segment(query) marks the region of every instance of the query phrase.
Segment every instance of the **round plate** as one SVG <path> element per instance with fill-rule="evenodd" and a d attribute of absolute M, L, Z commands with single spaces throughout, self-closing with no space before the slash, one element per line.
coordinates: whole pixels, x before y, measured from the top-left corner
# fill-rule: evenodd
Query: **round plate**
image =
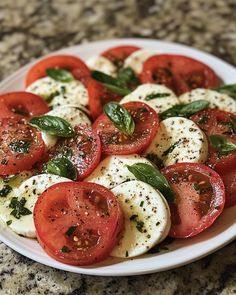
<path fill-rule="evenodd" d="M 121 260 L 110 258 L 102 263 L 88 267 L 77 267 L 63 264 L 54 260 L 47 255 L 36 241 L 18 236 L 4 225 L 0 225 L 0 240 L 13 249 L 25 256 L 48 266 L 76 273 L 80 273 L 92 275 L 115 276 L 135 275 L 149 273 L 171 269 L 192 262 L 209 254 L 224 246 L 236 237 L 236 224 L 235 220 L 236 212 L 236 206 L 225 210 L 212 227 L 197 236 L 193 238 L 176 240 L 168 246 L 169 250 L 154 254 L 145 255 L 132 259 Z M 96 54 L 96 55 L 108 48 L 124 44 L 129 44 L 155 50 L 161 53 L 183 54 L 199 60 L 209 65 L 226 84 L 232 83 L 236 83 L 236 69 L 230 65 L 213 56 L 188 47 L 187 46 L 148 39 L 122 39 L 118 40 L 113 40 L 90 43 L 91 44 L 80 45 L 64 49 L 52 54 L 62 53 L 76 55 L 85 60 Z M 0 85 L 0 92 L 7 92 L 20 90 L 24 90 L 24 77 L 31 65 L 30 63 L 3 81 Z"/>

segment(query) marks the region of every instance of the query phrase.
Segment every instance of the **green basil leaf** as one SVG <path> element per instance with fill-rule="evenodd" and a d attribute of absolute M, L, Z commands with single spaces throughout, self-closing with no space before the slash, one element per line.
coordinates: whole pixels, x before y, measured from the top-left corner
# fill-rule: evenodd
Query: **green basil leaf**
<path fill-rule="evenodd" d="M 223 136 L 219 135 L 210 135 L 209 137 L 210 143 L 219 153 L 221 155 L 227 155 L 231 153 L 232 152 L 236 151 L 236 145 L 233 143 L 225 139 Z"/>
<path fill-rule="evenodd" d="M 17 197 L 13 197 L 11 200 L 10 205 L 9 203 L 9 208 L 13 209 L 10 214 L 11 215 L 13 215 L 16 219 L 20 219 L 22 215 L 23 216 L 32 214 L 32 213 L 28 208 L 24 207 L 26 203 L 26 199 L 24 197 L 19 200 L 18 199 Z"/>
<path fill-rule="evenodd" d="M 120 104 L 112 102 L 108 102 L 104 107 L 104 111 L 107 116 L 114 125 L 114 126 L 120 130 L 124 133 L 131 135 L 133 134 L 135 128 L 135 124 L 133 119 L 129 112 L 123 107 Z"/>
<path fill-rule="evenodd" d="M 49 134 L 61 137 L 73 137 L 75 134 L 75 132 L 71 125 L 65 120 L 61 118 L 56 116 L 45 115 L 43 116 L 38 117 L 34 117 L 27 123 L 32 126 L 37 128 L 42 131 Z"/>
<path fill-rule="evenodd" d="M 200 111 L 208 107 L 209 106 L 209 102 L 205 100 L 196 100 L 198 101 L 194 101 L 187 104 L 182 104 L 176 105 L 161 113 L 160 114 L 161 119 L 165 119 L 171 117 L 178 116 L 183 117 L 187 117 L 187 118 L 199 111 Z"/>
<path fill-rule="evenodd" d="M 2 188 L 1 190 L 0 188 L 0 197 L 7 197 L 8 194 L 12 191 L 12 187 L 8 185 L 4 185 Z"/>
<path fill-rule="evenodd" d="M 74 226 L 69 227 L 67 231 L 66 230 L 66 235 L 69 237 L 71 237 L 77 228 L 79 226 L 76 225 Z"/>
<path fill-rule="evenodd" d="M 153 93 L 149 95 L 148 94 L 145 98 L 145 101 L 149 101 L 153 99 L 166 97 L 170 96 L 170 93 Z"/>
<path fill-rule="evenodd" d="M 235 99 L 236 99 L 236 84 L 228 84 L 230 85 L 226 85 L 213 89 L 214 90 L 220 93 L 226 94 L 230 96 Z"/>
<path fill-rule="evenodd" d="M 180 138 L 178 141 L 171 145 L 168 149 L 163 152 L 162 157 L 164 157 L 170 154 L 182 141 Z"/>
<path fill-rule="evenodd" d="M 61 249 L 61 252 L 66 253 L 70 253 L 71 251 L 67 246 L 63 246 Z"/>
<path fill-rule="evenodd" d="M 131 166 L 127 165 L 128 170 L 133 174 L 137 179 L 147 183 L 160 191 L 164 196 L 167 200 L 169 202 L 175 202 L 175 197 L 167 180 L 160 172 L 159 170 L 148 164 L 142 163 L 136 163 L 132 165 Z"/>
<path fill-rule="evenodd" d="M 55 158 L 47 162 L 44 166 L 44 171 L 48 173 L 57 175 L 68 178 L 68 179 L 75 180 L 77 179 L 77 171 L 75 167 L 72 163 L 71 161 L 64 157 L 59 157 L 61 158 Z"/>
<path fill-rule="evenodd" d="M 17 141 L 10 142 L 8 146 L 11 150 L 12 151 L 16 153 L 29 153 L 29 149 L 31 144 L 31 142 L 22 140 L 15 140 Z"/>
<path fill-rule="evenodd" d="M 129 94 L 131 91 L 125 86 L 123 81 L 120 80 L 106 74 L 102 72 L 98 71 L 92 71 L 91 76 L 92 74 L 92 78 L 103 84 L 104 86 L 113 92 L 118 94 L 125 95 Z"/>
<path fill-rule="evenodd" d="M 118 71 L 117 78 L 119 80 L 125 85 L 127 86 L 128 85 L 137 86 L 139 83 L 139 81 L 136 76 L 133 70 L 129 67 L 125 68 L 122 68 Z"/>
<path fill-rule="evenodd" d="M 64 69 L 58 68 L 47 68 L 46 71 L 47 75 L 57 81 L 64 82 L 70 82 L 74 80 L 73 75 L 68 71 Z"/>

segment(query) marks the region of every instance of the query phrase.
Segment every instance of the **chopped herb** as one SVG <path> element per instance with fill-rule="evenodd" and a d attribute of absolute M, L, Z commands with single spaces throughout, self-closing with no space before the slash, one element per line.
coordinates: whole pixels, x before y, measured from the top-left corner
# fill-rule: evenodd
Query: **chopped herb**
<path fill-rule="evenodd" d="M 72 252 L 71 251 L 67 246 L 63 246 L 61 249 L 61 252 L 66 253 Z"/>
<path fill-rule="evenodd" d="M 19 200 L 18 199 L 17 197 L 13 197 L 9 205 L 10 208 L 13 209 L 10 214 L 11 215 L 13 215 L 16 219 L 20 219 L 22 215 L 23 216 L 28 215 L 32 214 L 32 213 L 28 208 L 24 207 L 26 202 L 26 199 L 24 197 Z"/>
<path fill-rule="evenodd" d="M 160 224 L 159 220 L 156 224 L 156 226 L 159 226 Z"/>
<path fill-rule="evenodd" d="M 130 217 L 131 222 L 133 220 L 137 220 L 135 219 L 139 216 L 135 214 Z"/>
<path fill-rule="evenodd" d="M 200 187 L 197 183 L 193 183 L 193 187 L 196 191 L 200 191 Z"/>
<path fill-rule="evenodd" d="M 2 165 L 7 165 L 8 164 L 8 160 L 4 159 L 2 159 L 1 162 Z"/>
<path fill-rule="evenodd" d="M 8 185 L 4 185 L 2 189 L 0 191 L 0 197 L 7 197 L 8 194 L 12 191 L 12 187 Z"/>
<path fill-rule="evenodd" d="M 230 141 L 226 140 L 223 136 L 219 135 L 210 135 L 209 138 L 210 143 L 219 153 L 219 155 L 227 155 L 235 151 L 236 151 L 236 145 Z"/>
<path fill-rule="evenodd" d="M 164 151 L 162 155 L 163 157 L 169 155 L 171 152 L 172 154 L 172 151 L 183 141 L 180 139 L 172 145 L 165 151 Z"/>
<path fill-rule="evenodd" d="M 137 230 L 142 233 L 143 232 L 144 222 L 142 221 L 136 221 L 137 224 L 136 225 Z"/>
<path fill-rule="evenodd" d="M 60 93 L 59 91 L 56 91 L 46 96 L 44 96 L 44 98 L 49 104 L 53 99 L 53 98 L 61 94 Z"/>
<path fill-rule="evenodd" d="M 6 223 L 8 226 L 12 224 L 12 220 L 8 220 Z"/>
<path fill-rule="evenodd" d="M 206 124 L 207 123 L 209 119 L 207 115 L 202 115 L 198 122 L 198 124 Z"/>
<path fill-rule="evenodd" d="M 19 141 L 14 141 L 12 142 L 8 145 L 11 150 L 16 153 L 29 153 L 29 149 L 31 144 L 31 142 L 22 140 L 17 140 Z"/>
<path fill-rule="evenodd" d="M 73 75 L 68 71 L 64 69 L 56 68 L 47 68 L 46 71 L 47 75 L 57 81 L 64 82 L 70 82 L 74 80 Z"/>
<path fill-rule="evenodd" d="M 143 207 L 144 203 L 144 201 L 141 201 L 139 206 L 142 207 Z"/>
<path fill-rule="evenodd" d="M 78 226 L 73 226 L 69 227 L 70 228 L 66 231 L 66 235 L 70 237 L 72 236 L 72 235 L 75 231 L 77 227 Z"/>
<path fill-rule="evenodd" d="M 160 98 L 167 97 L 171 95 L 170 93 L 153 93 L 149 95 L 148 94 L 145 98 L 145 101 L 149 101 L 156 98 Z"/>

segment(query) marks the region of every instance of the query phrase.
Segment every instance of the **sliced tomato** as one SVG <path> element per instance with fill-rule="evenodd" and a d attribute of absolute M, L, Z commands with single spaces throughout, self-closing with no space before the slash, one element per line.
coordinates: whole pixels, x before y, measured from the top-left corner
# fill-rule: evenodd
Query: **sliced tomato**
<path fill-rule="evenodd" d="M 7 93 L 0 95 L 0 118 L 16 118 L 20 119 L 24 118 L 28 119 L 34 116 L 39 116 L 46 113 L 50 110 L 46 102 L 39 96 L 31 93 L 25 92 L 14 92 L 10 93 Z"/>
<path fill-rule="evenodd" d="M 120 101 L 122 97 L 110 91 L 104 86 L 96 81 L 92 79 L 91 79 L 88 84 L 89 105 L 89 109 L 91 113 L 91 115 L 94 120 L 100 115 L 103 113 L 103 106 L 107 103 L 111 101 L 115 101 L 119 102 Z"/>
<path fill-rule="evenodd" d="M 91 172 L 95 169 L 99 162 L 101 157 L 101 142 L 99 137 L 89 126 L 81 124 L 75 127 L 76 134 L 74 137 L 67 139 L 62 139 L 58 141 L 56 145 L 53 149 L 51 153 L 51 158 L 60 156 L 64 156 L 71 160 L 71 162 L 76 166 L 77 170 L 78 179 L 81 180 L 88 176 Z"/>
<path fill-rule="evenodd" d="M 38 240 L 47 253 L 55 259 L 64 263 L 75 265 L 87 265 L 99 262 L 107 257 L 119 239 L 123 226 L 123 217 L 121 209 L 117 200 L 111 191 L 104 187 L 95 183 L 77 182 L 64 182 L 52 186 L 43 193 L 37 200 L 34 210 L 34 219 L 36 230 Z"/>
<path fill-rule="evenodd" d="M 229 207 L 234 206 L 236 205 L 236 165 L 233 169 L 222 173 L 220 175 L 223 181 L 225 186 L 226 196 L 226 200 L 225 207 Z"/>
<path fill-rule="evenodd" d="M 8 119 L 10 118 L 0 120 L 0 175 L 11 175 L 26 170 L 30 170 L 34 164 L 35 164 L 43 157 L 45 146 L 40 133 L 34 128 L 22 122 L 15 119 Z"/>
<path fill-rule="evenodd" d="M 167 179 L 175 195 L 176 201 L 175 203 L 170 203 L 171 217 L 171 228 L 169 234 L 171 237 L 180 238 L 185 238 L 197 235 L 201 232 L 210 227 L 219 216 L 223 210 L 225 202 L 225 191 L 223 182 L 220 176 L 216 172 L 205 165 L 193 163 L 179 163 L 164 168 L 162 172 Z"/>
<path fill-rule="evenodd" d="M 153 56 L 146 60 L 143 65 L 143 69 L 140 78 L 142 83 L 150 83 L 163 84 L 170 88 L 178 95 L 196 88 L 212 88 L 216 87 L 220 85 L 220 80 L 217 76 L 212 69 L 205 64 L 201 62 L 186 56 L 178 55 L 163 54 Z"/>
<path fill-rule="evenodd" d="M 114 63 L 119 68 L 123 66 L 124 61 L 129 55 L 138 50 L 141 49 L 140 47 L 127 45 L 122 45 L 124 46 L 117 46 L 109 49 L 103 52 L 101 55 L 105 57 Z"/>
<path fill-rule="evenodd" d="M 112 154 L 130 154 L 142 152 L 150 143 L 154 137 L 157 131 L 159 124 L 159 119 L 157 113 L 150 107 L 144 103 L 138 102 L 131 102 L 121 105 L 128 110 L 132 117 L 134 121 L 135 125 L 135 129 L 133 135 L 128 135 L 123 133 L 115 127 L 108 117 L 104 114 L 103 114 L 97 118 L 93 125 L 93 128 L 98 135 L 100 136 L 102 144 L 102 152 L 107 155 Z"/>
<path fill-rule="evenodd" d="M 35 81 L 46 76 L 46 69 L 49 68 L 60 68 L 68 70 L 72 72 L 75 76 L 75 78 L 79 79 L 82 82 L 86 80 L 87 82 L 87 78 L 90 77 L 90 71 L 86 65 L 82 60 L 77 57 L 68 55 L 53 55 L 55 56 L 50 56 L 43 59 L 34 64 L 27 74 L 25 83 L 27 87 Z"/>

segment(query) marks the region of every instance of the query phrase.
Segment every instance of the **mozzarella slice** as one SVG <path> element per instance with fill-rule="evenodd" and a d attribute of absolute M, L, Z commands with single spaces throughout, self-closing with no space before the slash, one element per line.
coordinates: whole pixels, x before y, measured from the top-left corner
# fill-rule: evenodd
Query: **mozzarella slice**
<path fill-rule="evenodd" d="M 87 62 L 87 64 L 91 70 L 95 70 L 100 71 L 108 75 L 112 76 L 116 76 L 117 70 L 116 66 L 108 59 L 102 56 L 91 57 Z"/>
<path fill-rule="evenodd" d="M 118 199 L 124 213 L 125 225 L 123 235 L 117 245 L 109 255 L 116 257 L 128 258 L 137 256 L 143 254 L 160 242 L 167 236 L 171 225 L 169 208 L 167 203 L 161 193 L 146 183 L 140 181 L 134 180 L 122 184 L 112 189 L 112 191 Z"/>
<path fill-rule="evenodd" d="M 149 84 L 144 84 L 139 86 L 132 92 L 124 97 L 120 102 L 121 104 L 133 101 L 141 101 L 145 103 L 151 107 L 158 113 L 162 112 L 168 109 L 174 105 L 179 104 L 179 101 L 173 91 L 166 87 L 162 85 L 155 84 L 151 84 L 147 83 Z M 149 99 L 151 95 L 159 95 L 159 97 L 148 100 Z"/>
<path fill-rule="evenodd" d="M 140 74 L 142 70 L 143 64 L 147 59 L 154 55 L 159 54 L 156 52 L 151 50 L 141 49 L 134 52 L 125 59 L 124 64 L 124 68 L 130 67 L 136 74 Z"/>
<path fill-rule="evenodd" d="M 218 108 L 225 111 L 236 113 L 236 100 L 235 100 L 231 97 L 225 94 L 220 93 L 216 91 L 207 89 L 198 88 L 183 94 L 179 97 L 180 102 L 183 103 L 187 103 L 201 99 L 206 100 L 210 102 L 210 107 L 213 108 Z"/>
<path fill-rule="evenodd" d="M 175 117 L 170 118 L 166 119 L 161 122 L 157 133 L 154 139 L 151 144 L 148 148 L 145 153 L 147 155 L 153 155 L 162 160 L 163 164 L 166 166 L 176 163 L 181 162 L 187 162 L 202 163 L 206 161 L 208 153 L 208 144 L 207 139 L 205 135 L 201 130 L 194 122 L 190 120 L 185 118 Z"/>
<path fill-rule="evenodd" d="M 34 176 L 23 182 L 19 187 L 15 189 L 5 198 L 1 198 L 0 207 L 0 218 L 5 222 L 10 220 L 12 221 L 9 227 L 18 234 L 28 237 L 32 238 L 36 237 L 36 235 L 33 217 L 33 212 L 35 204 L 40 194 L 48 188 L 54 184 L 62 182 L 67 182 L 72 180 L 55 175 L 47 174 L 42 174 L 40 175 Z M 25 197 L 26 201 L 24 206 L 32 212 L 32 214 L 22 216 L 17 220 L 11 213 L 13 209 L 9 207 L 12 197 L 16 197 L 20 200 Z"/>
<path fill-rule="evenodd" d="M 53 79 L 50 77 L 45 77 L 36 81 L 26 88 L 26 91 L 31 92 L 38 95 L 42 97 L 49 102 L 49 106 L 55 107 L 67 105 L 84 105 L 84 106 L 88 105 L 88 94 L 87 90 L 81 82 L 77 80 L 72 80 L 74 81 L 64 83 Z"/>
<path fill-rule="evenodd" d="M 54 109 L 46 114 L 46 115 L 57 116 L 64 119 L 74 127 L 79 124 L 84 124 L 91 125 L 91 122 L 87 115 L 83 112 L 79 106 L 75 106 L 65 105 L 66 106 L 61 106 Z M 44 132 L 41 132 L 43 141 L 44 141 L 45 145 L 49 148 L 53 147 L 56 143 L 58 138 L 55 136 L 48 134 Z"/>
<path fill-rule="evenodd" d="M 121 155 L 117 156 L 109 156 L 105 158 L 89 176 L 83 181 L 86 181 L 100 184 L 110 189 L 126 181 L 132 180 L 136 179 L 134 175 L 129 171 L 126 165 L 132 165 L 136 163 L 142 163 L 151 164 L 147 159 L 138 155 Z"/>

